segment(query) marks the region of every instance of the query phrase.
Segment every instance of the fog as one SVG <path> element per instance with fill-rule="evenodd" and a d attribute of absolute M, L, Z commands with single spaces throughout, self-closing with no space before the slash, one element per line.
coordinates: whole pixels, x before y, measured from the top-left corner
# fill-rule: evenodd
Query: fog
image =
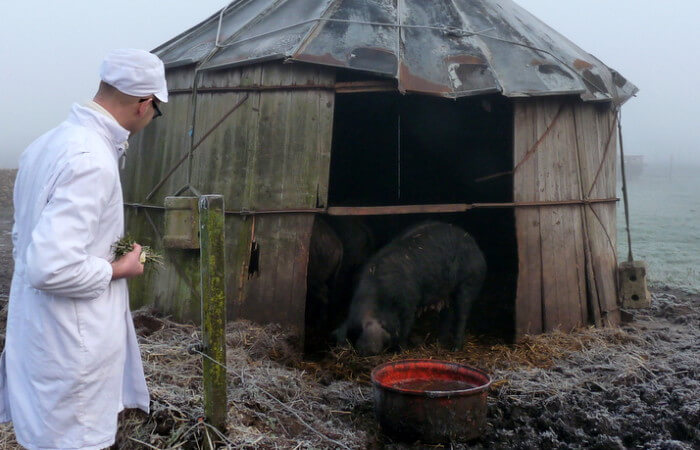
<path fill-rule="evenodd" d="M 128 47 L 151 49 L 201 21 L 229 3 L 221 0 L 118 1 L 74 0 L 67 2 L 40 0 L 21 2 L 0 0 L 2 9 L 0 16 L 0 87 L 0 134 L 0 167 L 16 167 L 19 154 L 30 142 L 65 118 L 72 103 L 84 101 L 92 97 L 98 83 L 98 67 L 104 55 L 113 48 Z M 521 0 L 517 2 L 585 50 L 616 70 L 640 88 L 639 94 L 623 107 L 623 124 L 625 151 L 631 154 L 644 154 L 649 162 L 664 163 L 672 158 L 676 165 L 700 161 L 698 146 L 700 135 L 697 81 L 698 59 L 700 2 L 696 0 L 673 0 L 666 2 L 643 0 L 571 0 L 562 3 L 548 0 Z"/>
<path fill-rule="evenodd" d="M 26 1 L 0 0 L 0 65 L 0 134 L 0 167 L 16 167 L 19 155 L 27 145 L 39 136 L 65 119 L 72 103 L 85 101 L 93 97 L 99 82 L 99 66 L 106 53 L 115 48 L 141 48 L 150 50 L 205 19 L 227 4 L 227 0 L 202 0 L 192 1 L 178 0 L 158 1 L 124 0 L 115 1 L 93 0 L 56 1 L 52 0 L 30 0 Z"/>

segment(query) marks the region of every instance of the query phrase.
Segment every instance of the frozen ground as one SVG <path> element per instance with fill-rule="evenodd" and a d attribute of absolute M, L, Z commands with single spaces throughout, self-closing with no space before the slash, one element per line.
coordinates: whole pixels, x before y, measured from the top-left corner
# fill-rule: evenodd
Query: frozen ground
<path fill-rule="evenodd" d="M 568 335 L 558 334 L 536 337 L 517 347 L 470 340 L 462 351 L 450 353 L 433 349 L 432 356 L 460 361 L 485 368 L 493 375 L 494 383 L 489 396 L 488 425 L 482 437 L 474 442 L 453 444 L 452 448 L 464 449 L 619 448 L 670 449 L 700 449 L 700 295 L 656 284 L 652 308 L 631 313 L 628 322 L 619 330 L 582 330 Z M 278 327 L 260 327 L 244 322 L 230 323 L 228 335 L 229 394 L 228 433 L 217 438 L 220 443 L 235 448 L 422 448 L 419 443 L 393 443 L 382 435 L 373 417 L 371 387 L 367 382 L 368 370 L 386 358 L 416 357 L 414 353 L 362 359 L 348 351 L 337 352 L 318 362 L 303 361 L 289 343 L 294 338 Z M 122 417 L 118 448 L 197 448 L 195 441 L 210 430 L 196 420 L 201 416 L 200 358 L 186 352 L 187 345 L 198 341 L 198 330 L 153 317 L 147 311 L 136 314 L 145 366 L 153 403 L 151 416 L 131 414 Z M 10 233 L 11 215 L 8 205 L 0 205 L 0 305 L 3 311 L 0 327 L 4 338 L 4 315 L 12 269 Z M 16 449 L 11 426 L 0 426 L 0 449 Z"/>

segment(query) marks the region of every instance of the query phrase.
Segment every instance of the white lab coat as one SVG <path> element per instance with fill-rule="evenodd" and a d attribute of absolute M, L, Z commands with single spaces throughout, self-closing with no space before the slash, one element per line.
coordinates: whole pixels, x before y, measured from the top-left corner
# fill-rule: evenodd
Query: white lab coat
<path fill-rule="evenodd" d="M 126 279 L 111 281 L 111 245 L 123 235 L 123 201 L 117 161 L 124 153 L 129 132 L 111 118 L 93 109 L 75 104 L 67 120 L 32 143 L 21 156 L 14 194 L 15 220 L 12 237 L 15 268 L 11 286 L 5 348 L 0 361 L 0 422 L 13 421 L 17 442 L 30 449 L 101 449 L 114 443 L 118 412 L 124 408 L 140 408 L 148 413 L 149 397 L 129 305 Z"/>

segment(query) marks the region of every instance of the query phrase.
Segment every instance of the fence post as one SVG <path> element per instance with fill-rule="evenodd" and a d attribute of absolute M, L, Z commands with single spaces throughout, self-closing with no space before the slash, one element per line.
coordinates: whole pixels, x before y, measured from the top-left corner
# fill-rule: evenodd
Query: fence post
<path fill-rule="evenodd" d="M 226 427 L 227 405 L 226 382 L 226 336 L 225 332 L 226 320 L 225 270 L 224 250 L 225 246 L 224 217 L 224 201 L 222 195 L 202 195 L 199 201 L 200 233 L 200 257 L 202 308 L 201 314 L 204 352 L 209 358 L 203 358 L 203 378 L 205 418 L 208 422 L 223 432 Z M 224 366 L 219 365 L 211 360 L 217 361 Z"/>

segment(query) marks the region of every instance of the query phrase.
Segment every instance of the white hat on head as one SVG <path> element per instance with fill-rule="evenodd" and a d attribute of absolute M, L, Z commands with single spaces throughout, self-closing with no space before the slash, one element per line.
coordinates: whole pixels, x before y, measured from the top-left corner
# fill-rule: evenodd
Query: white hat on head
<path fill-rule="evenodd" d="M 110 52 L 103 61 L 100 70 L 100 77 L 102 81 L 114 87 L 124 94 L 140 97 L 147 97 L 153 94 L 159 100 L 164 103 L 168 101 L 168 95 L 163 62 L 155 55 L 144 50 L 134 49 L 118 49 Z"/>

